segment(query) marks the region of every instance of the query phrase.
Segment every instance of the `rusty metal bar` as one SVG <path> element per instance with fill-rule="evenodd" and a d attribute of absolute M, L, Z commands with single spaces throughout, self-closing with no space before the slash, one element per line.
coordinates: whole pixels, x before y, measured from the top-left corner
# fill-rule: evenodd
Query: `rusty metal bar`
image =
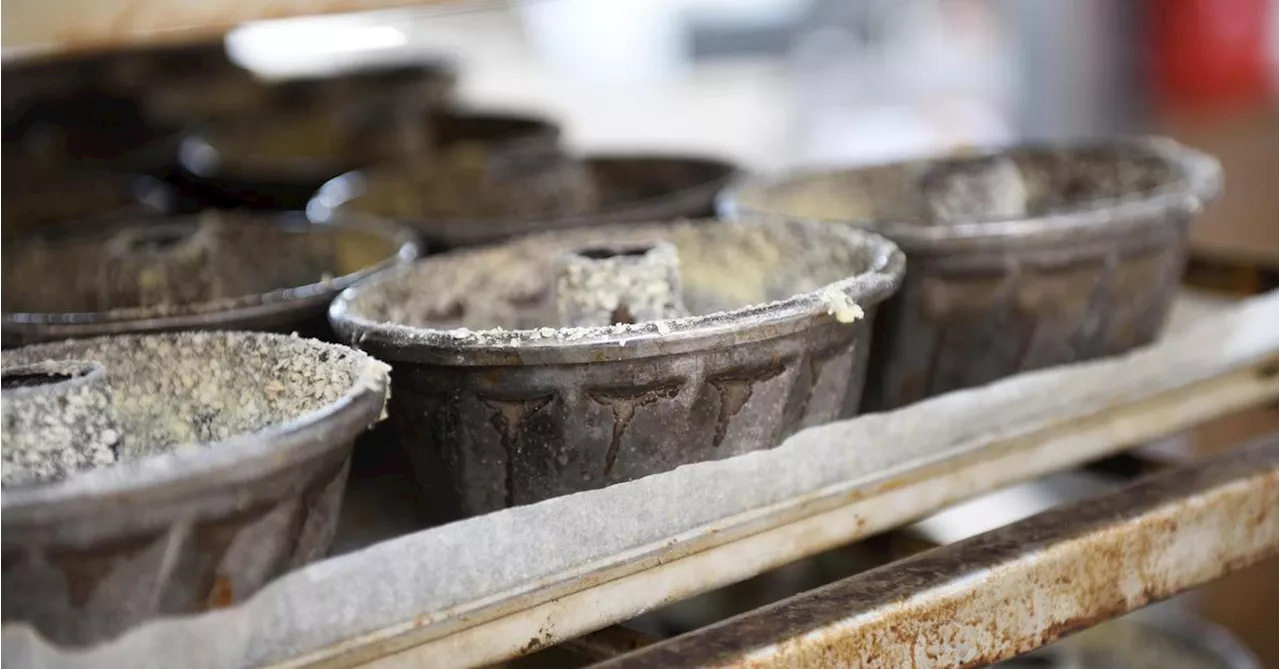
<path fill-rule="evenodd" d="M 1148 479 L 1110 495 L 1042 513 L 1029 519 L 862 574 L 596 666 L 600 669 L 700 666 L 753 666 L 969 667 L 986 665 L 1037 648 L 1066 634 L 1176 594 L 1277 554 L 1277 440 L 1273 437 L 1221 457 Z"/>
<path fill-rule="evenodd" d="M 607 660 L 660 642 L 660 638 L 620 625 L 614 625 L 580 637 L 568 640 L 560 645 L 561 648 L 585 657 L 593 661 Z"/>

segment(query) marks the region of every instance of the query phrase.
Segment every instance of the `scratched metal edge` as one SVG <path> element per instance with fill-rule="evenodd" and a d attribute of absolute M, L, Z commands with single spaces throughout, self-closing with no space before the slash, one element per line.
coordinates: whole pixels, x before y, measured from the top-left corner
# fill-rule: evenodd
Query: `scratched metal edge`
<path fill-rule="evenodd" d="M 596 665 L 594 669 L 701 666 L 766 667 L 770 666 L 959 667 L 983 666 L 1026 652 L 1071 633 L 1176 594 L 1277 554 L 1277 442 L 1274 436 L 1218 457 L 1151 477 L 1111 494 L 1058 508 L 951 545 L 937 548 Z M 1205 550 L 1208 541 L 1220 550 Z"/>
<path fill-rule="evenodd" d="M 1043 433 L 993 445 L 985 460 L 971 454 L 924 469 L 937 472 L 953 466 L 990 484 L 963 490 L 951 485 L 944 496 L 929 488 L 939 477 L 902 476 L 880 487 L 879 494 L 829 509 L 817 508 L 809 515 L 689 554 L 673 555 L 644 570 L 590 583 L 585 589 L 564 593 L 548 589 L 509 602 L 504 617 L 466 621 L 468 626 L 442 633 L 429 627 L 396 636 L 370 635 L 345 646 L 346 655 L 307 656 L 275 667 L 337 668 L 359 665 L 379 669 L 479 666 L 516 658 L 680 599 L 745 579 L 781 565 L 917 519 L 937 509 L 987 490 L 1024 480 L 1120 451 L 1135 443 L 1158 437 L 1277 397 L 1273 373 L 1261 378 L 1255 369 L 1249 369 L 1195 385 L 1068 426 L 1059 425 Z M 1130 424 L 1116 437 L 1111 422 Z M 1015 447 L 1035 443 L 1033 450 Z M 1001 472 L 1017 468 L 1016 476 Z M 766 559 L 757 554 L 771 552 Z M 516 608 L 521 600 L 527 608 Z"/>
<path fill-rule="evenodd" d="M 2 59 L 7 62 L 136 45 L 189 42 L 223 35 L 239 25 L 253 21 L 416 8 L 439 13 L 462 11 L 493 11 L 510 4 L 504 0 L 228 0 L 213 2 L 171 2 L 167 0 L 12 0 L 5 8 L 0 40 L 3 44 Z"/>

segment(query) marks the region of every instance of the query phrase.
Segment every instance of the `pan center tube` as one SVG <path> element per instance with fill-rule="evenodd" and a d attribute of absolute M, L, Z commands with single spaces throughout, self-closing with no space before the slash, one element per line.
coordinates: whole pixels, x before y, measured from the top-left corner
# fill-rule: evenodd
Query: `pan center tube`
<path fill-rule="evenodd" d="M 48 361 L 28 366 L 4 368 L 1 377 L 3 402 L 3 487 L 57 481 L 76 472 L 115 462 L 122 435 L 116 420 L 112 390 L 104 367 L 96 361 Z"/>
<path fill-rule="evenodd" d="M 560 324 L 565 327 L 593 327 L 641 323 L 688 316 L 683 301 L 678 254 L 674 245 L 663 241 L 652 242 L 595 244 L 572 249 L 556 257 L 554 289 L 556 309 Z"/>
<path fill-rule="evenodd" d="M 124 307 L 147 307 L 192 304 L 214 300 L 234 293 L 222 284 L 224 275 L 218 271 L 219 262 L 225 262 L 224 254 L 220 254 L 216 222 L 192 220 L 173 224 L 128 227 L 121 230 L 111 239 L 99 265 L 98 291 L 101 311 Z"/>

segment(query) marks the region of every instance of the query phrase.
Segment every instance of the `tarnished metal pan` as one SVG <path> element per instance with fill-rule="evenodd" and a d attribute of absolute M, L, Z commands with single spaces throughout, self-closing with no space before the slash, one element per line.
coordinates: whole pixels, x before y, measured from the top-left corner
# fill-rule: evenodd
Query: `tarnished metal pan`
<path fill-rule="evenodd" d="M 138 99 L 101 86 L 87 85 L 54 96 L 32 100 L 5 114 L 3 126 L 5 168 L 25 171 L 52 170 L 77 171 L 92 168 L 135 173 L 160 174 L 176 166 L 183 130 L 180 126 L 152 119 Z M 103 131 L 104 124 L 109 124 L 110 131 Z"/>
<path fill-rule="evenodd" d="M 380 417 L 386 395 L 386 365 L 346 347 L 275 334 L 214 332 L 106 337 L 27 347 L 4 352 L 3 621 L 27 621 L 57 645 L 81 646 L 107 640 L 151 617 L 198 612 L 239 602 L 283 572 L 323 556 L 332 540 L 354 440 Z M 51 439 L 23 439 L 23 431 L 58 424 L 81 437 L 64 444 Z M 97 449 L 91 462 L 66 456 L 90 445 Z M 49 460 L 75 467 L 40 467 Z"/>
<path fill-rule="evenodd" d="M 343 211 L 370 213 L 400 221 L 418 231 L 433 249 L 446 249 L 500 242 L 515 236 L 548 230 L 595 227 L 614 224 L 701 218 L 713 215 L 715 197 L 739 172 L 733 164 L 716 158 L 682 155 L 622 155 L 603 154 L 587 156 L 582 162 L 595 200 L 588 211 L 549 211 L 531 215 L 448 217 L 431 216 L 415 202 L 416 183 L 393 170 L 349 173 L 326 184 L 308 206 L 308 216 L 320 221 Z"/>
<path fill-rule="evenodd" d="M 378 164 L 395 164 L 394 173 L 415 176 L 422 172 L 473 167 L 495 170 L 494 179 L 499 187 L 511 181 L 509 165 L 542 172 L 567 160 L 558 150 L 559 128 L 547 120 L 527 115 L 420 109 L 419 105 L 398 106 L 394 101 L 346 100 L 346 106 L 312 90 L 309 83 L 284 84 L 290 102 L 271 109 L 223 118 L 188 137 L 181 147 L 181 162 L 191 181 L 216 207 L 285 210 L 302 210 L 327 181 L 350 171 Z"/>
<path fill-rule="evenodd" d="M 1185 262 L 1190 220 L 1221 190 L 1221 168 L 1213 158 L 1164 139 L 1123 139 L 1058 145 L 1026 146 L 975 156 L 915 161 L 831 172 L 805 172 L 746 180 L 723 193 L 719 206 L 723 217 L 760 221 L 803 220 L 849 225 L 879 232 L 894 240 L 911 259 L 906 281 L 879 323 L 867 393 L 868 409 L 891 408 L 951 390 L 979 385 L 1022 371 L 1122 352 L 1155 340 L 1171 307 Z"/>
<path fill-rule="evenodd" d="M 3 340 L 6 346 L 94 335 L 198 329 L 248 329 L 327 334 L 324 312 L 333 297 L 357 280 L 417 256 L 417 246 L 409 232 L 383 222 L 349 219 L 326 225 L 311 225 L 300 216 L 207 214 L 198 217 L 152 218 L 80 223 L 7 238 L 3 246 Z"/>
<path fill-rule="evenodd" d="M 440 254 L 346 290 L 329 310 L 338 335 L 394 365 L 394 389 L 390 411 L 401 444 L 409 451 L 433 520 L 448 520 L 626 481 L 693 462 L 726 457 L 773 446 L 800 428 L 853 414 L 858 406 L 875 308 L 894 291 L 903 273 L 903 256 L 887 239 L 847 228 L 802 222 L 769 226 L 684 222 L 670 225 L 619 226 L 543 234 L 492 247 Z"/>
<path fill-rule="evenodd" d="M 13 84 L 15 90 L 6 92 L 6 98 L 21 102 L 58 96 L 84 86 L 92 86 L 119 94 L 133 95 L 142 93 L 149 85 L 190 78 L 215 77 L 226 70 L 242 70 L 230 60 L 222 39 L 181 43 L 156 44 L 23 59 L 5 63 L 3 69 L 6 80 Z"/>
<path fill-rule="evenodd" d="M 148 108 L 156 117 L 193 122 L 282 107 L 307 108 L 347 108 L 354 105 L 375 106 L 398 106 L 420 110 L 442 105 L 451 97 L 456 81 L 455 69 L 452 63 L 438 58 L 410 63 L 392 63 L 361 67 L 324 76 L 274 81 L 261 80 L 236 67 L 220 67 L 203 75 L 186 70 L 162 70 L 144 91 Z"/>
<path fill-rule="evenodd" d="M 6 163 L 2 181 L 3 207 L 1 232 L 6 236 L 31 232 L 52 226 L 65 225 L 71 222 L 107 218 L 133 217 L 141 220 L 150 217 L 159 217 L 171 212 L 177 204 L 174 191 L 160 180 L 144 175 L 123 174 L 100 170 L 73 172 L 58 170 L 28 173 Z"/>

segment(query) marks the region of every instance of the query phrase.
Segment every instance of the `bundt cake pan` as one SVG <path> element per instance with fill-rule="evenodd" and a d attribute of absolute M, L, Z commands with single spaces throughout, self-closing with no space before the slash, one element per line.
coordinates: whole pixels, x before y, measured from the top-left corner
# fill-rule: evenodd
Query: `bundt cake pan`
<path fill-rule="evenodd" d="M 183 129 L 150 117 L 145 108 L 136 98 L 96 86 L 86 86 L 51 97 L 31 101 L 3 118 L 5 168 L 27 171 L 59 169 L 77 171 L 91 168 L 159 175 L 177 165 Z M 104 124 L 109 124 L 111 131 L 103 132 Z"/>
<path fill-rule="evenodd" d="M 771 226 L 684 222 L 671 225 L 620 226 L 543 234 L 498 246 L 440 254 L 348 289 L 331 305 L 330 318 L 340 336 L 394 365 L 391 422 L 412 459 L 431 521 L 445 521 L 633 479 L 689 463 L 769 448 L 803 427 L 853 414 L 858 405 L 875 307 L 895 290 L 904 269 L 904 257 L 890 241 L 848 228 L 800 222 Z"/>
<path fill-rule="evenodd" d="M 187 137 L 181 145 L 182 187 L 210 208 L 282 211 L 302 209 L 321 185 L 335 176 L 365 164 L 375 158 L 360 153 L 374 148 L 373 127 L 342 125 L 322 109 L 253 111 L 216 120 Z"/>
<path fill-rule="evenodd" d="M 121 95 L 138 96 L 150 86 L 188 79 L 209 78 L 229 69 L 241 70 L 229 58 L 222 40 L 197 42 L 138 45 L 102 51 L 88 51 L 69 54 L 39 55 L 5 63 L 3 70 L 6 80 L 14 84 L 23 101 L 46 99 L 88 86 Z"/>
<path fill-rule="evenodd" d="M 205 214 L 197 217 L 104 221 L 54 227 L 4 240 L 2 266 L 3 340 L 6 346 L 93 335 L 196 329 L 253 329 L 328 335 L 325 309 L 334 296 L 357 280 L 417 256 L 417 247 L 409 232 L 383 222 L 349 219 L 325 225 L 310 224 L 300 215 Z"/>
<path fill-rule="evenodd" d="M 181 147 L 181 162 L 191 183 L 204 191 L 211 207 L 301 210 L 327 181 L 352 170 L 385 163 L 397 165 L 397 175 L 480 167 L 494 171 L 498 180 L 519 168 L 545 169 L 561 159 L 558 147 L 559 129 L 545 120 L 526 116 L 423 110 L 417 105 L 403 107 L 387 102 L 340 105 L 331 101 L 311 101 L 317 95 L 306 82 L 280 85 L 300 87 L 285 97 L 296 98 L 265 111 L 247 113 L 221 119 L 186 138 Z"/>
<path fill-rule="evenodd" d="M 386 393 L 387 366 L 344 346 L 267 333 L 190 332 L 86 339 L 7 350 L 3 356 L 5 481 L 2 508 L 3 622 L 26 621 L 57 645 L 80 646 L 104 641 L 152 617 L 196 612 L 240 602 L 280 573 L 323 556 L 332 540 L 353 441 L 382 415 Z M 59 424 L 78 436 L 75 440 L 23 439 L 23 431 Z"/>
<path fill-rule="evenodd" d="M 153 86 L 147 89 L 147 106 L 160 118 L 180 120 L 188 123 L 249 113 L 253 111 L 286 110 L 344 109 L 353 105 L 372 106 L 394 105 L 419 109 L 443 105 L 452 97 L 457 78 L 453 64 L 446 60 L 428 60 L 421 63 L 370 65 L 320 77 L 295 78 L 282 81 L 262 81 L 237 68 L 215 78 L 187 77 L 165 81 L 163 86 Z"/>
<path fill-rule="evenodd" d="M 84 52 L 71 54 L 45 55 L 7 59 L 2 68 L 5 85 L 3 89 L 4 109 L 7 124 L 13 119 L 25 114 L 34 105 L 66 97 L 89 88 L 126 97 L 137 92 L 136 77 L 127 77 L 138 72 L 135 61 L 131 63 L 118 52 Z"/>
<path fill-rule="evenodd" d="M 1185 262 L 1190 220 L 1221 190 L 1221 168 L 1213 158 L 1163 139 L 1121 139 L 1057 145 L 1022 146 L 980 155 L 899 163 L 858 169 L 748 179 L 723 193 L 720 204 L 723 217 L 759 221 L 804 220 L 851 225 L 880 233 L 894 240 L 912 260 L 905 282 L 880 319 L 867 389 L 867 409 L 888 409 L 951 390 L 980 385 L 1022 371 L 1119 353 L 1155 340 L 1174 301 Z"/>
<path fill-rule="evenodd" d="M 32 173 L 20 171 L 15 164 L 12 169 L 4 169 L 0 183 L 4 205 L 1 221 L 3 235 L 19 234 L 52 226 L 65 225 L 71 222 L 107 218 L 132 217 L 139 219 L 160 216 L 173 210 L 176 198 L 172 190 L 160 180 L 143 175 L 122 174 L 105 171 L 70 172 L 61 170 L 49 170 Z"/>
<path fill-rule="evenodd" d="M 715 197 L 738 173 L 733 164 L 712 158 L 672 155 L 596 155 L 582 161 L 596 200 L 589 212 L 490 217 L 441 218 L 427 216 L 426 209 L 417 205 L 418 189 L 413 181 L 391 170 L 349 173 L 326 184 L 308 206 L 308 215 L 317 221 L 345 211 L 369 213 L 399 221 L 418 230 L 433 249 L 446 249 L 499 242 L 523 234 L 548 230 L 595 227 L 612 224 L 703 218 L 713 214 Z"/>

